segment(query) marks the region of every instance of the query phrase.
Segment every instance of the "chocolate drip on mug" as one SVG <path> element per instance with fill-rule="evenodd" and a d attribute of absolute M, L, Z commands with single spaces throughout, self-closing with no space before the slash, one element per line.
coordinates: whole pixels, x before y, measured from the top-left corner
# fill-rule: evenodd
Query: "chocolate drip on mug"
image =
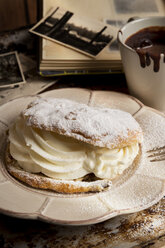
<path fill-rule="evenodd" d="M 151 62 L 151 58 L 153 61 L 153 65 L 154 63 L 153 71 L 158 72 L 160 68 L 160 60 L 161 54 L 165 55 L 165 27 L 157 26 L 152 26 L 154 27 L 149 27 L 142 29 L 129 37 L 128 38 L 125 43 L 127 45 L 136 51 L 139 57 L 141 66 L 144 68 L 152 63 Z M 164 63 L 165 61 L 165 56 L 164 58 Z"/>

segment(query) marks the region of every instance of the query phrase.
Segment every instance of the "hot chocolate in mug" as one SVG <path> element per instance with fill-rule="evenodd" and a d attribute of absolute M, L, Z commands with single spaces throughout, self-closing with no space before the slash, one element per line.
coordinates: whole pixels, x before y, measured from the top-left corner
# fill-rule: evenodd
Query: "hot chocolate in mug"
<path fill-rule="evenodd" d="M 132 95 L 136 97 L 140 100 L 145 104 L 159 110 L 165 111 L 165 61 L 164 57 L 165 51 L 165 17 L 150 17 L 144 18 L 136 19 L 128 23 L 121 28 L 118 33 L 118 39 L 121 56 L 124 70 L 129 90 Z"/>

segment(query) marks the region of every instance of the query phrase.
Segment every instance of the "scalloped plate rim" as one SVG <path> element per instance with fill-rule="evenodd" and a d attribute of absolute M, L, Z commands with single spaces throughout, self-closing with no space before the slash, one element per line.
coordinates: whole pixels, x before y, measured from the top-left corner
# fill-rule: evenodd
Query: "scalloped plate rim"
<path fill-rule="evenodd" d="M 33 219 L 37 219 L 49 222 L 61 224 L 72 225 L 80 225 L 93 224 L 101 222 L 113 217 L 127 213 L 131 213 L 135 212 L 140 211 L 150 206 L 149 203 L 147 207 L 142 207 L 138 209 L 132 209 L 132 212 L 130 209 L 116 210 L 114 209 L 105 214 L 101 216 L 85 220 L 74 221 L 66 220 L 57 220 L 50 217 L 45 216 L 42 214 L 37 212 L 37 211 L 33 213 L 23 213 L 4 209 L 0 207 L 0 212 L 11 216 L 15 216 L 20 218 Z M 148 109 L 162 115 L 164 118 L 165 116 L 165 115 L 157 110 L 146 106 L 137 99 L 135 97 L 125 94 L 119 92 L 109 91 L 105 91 L 110 93 L 112 93 L 110 92 L 120 95 L 124 95 L 133 100 L 139 104 L 139 108 L 138 112 L 143 108 Z M 72 90 L 76 89 L 82 91 L 80 90 L 95 92 L 105 92 L 103 91 L 94 91 L 86 89 L 80 88 L 61 88 L 63 89 L 58 89 L 50 91 L 47 91 L 43 93 L 38 95 L 43 96 L 49 94 L 49 92 L 67 90 L 67 89 Z M 10 104 L 14 101 L 18 99 L 23 100 L 24 98 L 33 97 L 35 98 L 37 95 L 26 95 L 26 96 L 13 99 L 1 106 L 0 105 L 0 110 L 1 112 L 1 107 L 8 104 L 10 107 Z M 157 198 L 153 204 L 155 203 L 162 198 L 165 193 L 165 180 L 161 180 L 164 181 L 164 190 L 160 196 L 158 200 Z M 0 122 L 5 125 L 9 124 L 3 123 L 0 118 Z M 4 182 L 0 182 L 0 184 L 2 183 Z"/>

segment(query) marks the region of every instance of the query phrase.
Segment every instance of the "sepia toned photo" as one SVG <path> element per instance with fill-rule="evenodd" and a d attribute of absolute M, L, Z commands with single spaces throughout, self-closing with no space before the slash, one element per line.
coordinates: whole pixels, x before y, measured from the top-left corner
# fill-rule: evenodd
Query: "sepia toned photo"
<path fill-rule="evenodd" d="M 73 12 L 67 11 L 59 7 L 57 7 L 48 17 L 40 21 L 37 25 L 33 27 L 30 31 L 38 35 L 62 44 L 71 48 L 81 51 L 81 52 L 93 57 L 98 55 L 112 40 L 114 36 L 114 32 L 113 28 L 108 25 L 104 25 L 104 24 L 94 20 L 90 21 L 77 17 Z"/>
<path fill-rule="evenodd" d="M 25 82 L 24 76 L 21 67 L 20 62 L 18 57 L 17 52 L 12 52 L 8 53 L 0 54 L 0 88 L 13 86 Z"/>

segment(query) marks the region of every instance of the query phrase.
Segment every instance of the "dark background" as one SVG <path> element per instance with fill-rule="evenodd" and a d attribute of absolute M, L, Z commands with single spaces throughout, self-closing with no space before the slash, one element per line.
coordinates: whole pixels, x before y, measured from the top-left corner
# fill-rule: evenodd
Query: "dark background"
<path fill-rule="evenodd" d="M 17 29 L 21 27 L 36 23 L 37 17 L 37 0 L 0 0 L 0 32 L 12 30 Z"/>

